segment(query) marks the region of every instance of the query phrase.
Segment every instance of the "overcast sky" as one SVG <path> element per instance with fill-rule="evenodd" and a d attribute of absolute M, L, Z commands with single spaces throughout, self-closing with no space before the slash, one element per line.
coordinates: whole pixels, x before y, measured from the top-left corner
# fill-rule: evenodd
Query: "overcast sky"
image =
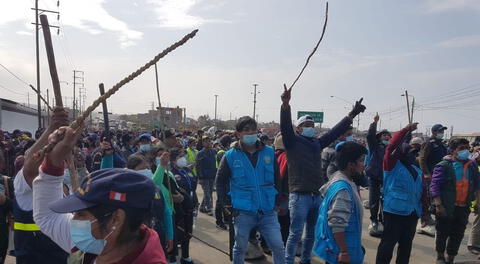
<path fill-rule="evenodd" d="M 320 0 L 105 0 L 61 1 L 57 10 L 56 1 L 39 0 L 39 8 L 61 11 L 60 22 L 55 15 L 49 15 L 50 24 L 61 26 L 60 36 L 52 31 L 60 79 L 69 83 L 62 83 L 64 96 L 72 96 L 73 69 L 84 71 L 88 104 L 98 96 L 98 83 L 103 82 L 107 88 L 141 66 L 162 50 L 196 27 L 200 30 L 197 37 L 159 62 L 159 79 L 162 105 L 187 107 L 187 116 L 194 117 L 204 114 L 214 115 L 214 94 L 218 94 L 218 114 L 221 119 L 253 114 L 253 83 L 259 84 L 257 111 L 260 121 L 279 120 L 280 96 L 284 82 L 291 84 L 320 35 L 324 19 L 325 1 Z M 330 96 L 337 96 L 351 102 L 363 96 L 368 111 L 361 116 L 360 129 L 366 129 L 377 111 L 381 114 L 382 127 L 396 130 L 407 123 L 405 98 L 400 96 L 406 88 L 416 98 L 417 108 L 414 119 L 420 122 L 420 131 L 436 123 L 454 127 L 454 133 L 479 131 L 480 61 L 480 0 L 362 0 L 330 1 L 328 28 L 324 40 L 303 76 L 294 89 L 291 102 L 294 111 L 325 111 L 325 126 L 332 126 L 349 111 L 350 104 Z M 36 84 L 34 27 L 30 24 L 34 19 L 33 0 L 0 0 L 0 62 L 28 83 Z M 156 100 L 155 76 L 153 68 L 124 87 L 108 101 L 110 110 L 116 113 L 131 113 L 146 112 Z M 33 104 L 33 92 L 0 67 L 0 97 L 26 103 L 28 91 Z M 42 92 L 51 85 L 42 35 L 40 35 L 41 86 Z"/>

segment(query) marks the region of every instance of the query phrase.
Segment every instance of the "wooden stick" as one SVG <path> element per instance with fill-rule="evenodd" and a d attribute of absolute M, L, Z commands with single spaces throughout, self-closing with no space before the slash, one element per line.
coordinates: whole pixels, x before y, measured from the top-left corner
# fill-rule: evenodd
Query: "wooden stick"
<path fill-rule="evenodd" d="M 45 44 L 47 57 L 49 65 L 50 74 L 51 76 L 53 89 L 55 98 L 56 106 L 63 106 L 63 102 L 62 100 L 60 88 L 60 84 L 57 71 L 55 59 L 53 46 L 50 31 L 50 29 L 47 16 L 43 14 L 40 16 L 40 20 L 44 37 Z"/>
<path fill-rule="evenodd" d="M 47 57 L 49 65 L 49 69 L 52 81 L 53 90 L 55 98 L 56 106 L 63 107 L 63 103 L 61 93 L 60 84 L 57 71 L 53 47 L 47 15 L 40 15 L 40 20 L 44 37 Z M 74 157 L 72 152 L 67 157 L 67 163 L 71 178 L 71 182 L 73 190 L 76 190 L 78 187 L 78 173 L 74 163 Z"/>
<path fill-rule="evenodd" d="M 313 50 L 308 56 L 305 64 L 296 78 L 292 84 L 289 89 L 291 90 L 296 83 L 299 79 L 308 65 L 311 58 L 315 53 L 316 52 L 319 45 L 323 39 L 325 33 L 328 20 L 328 2 L 326 2 L 325 20 L 324 23 L 322 33 L 320 38 Z"/>

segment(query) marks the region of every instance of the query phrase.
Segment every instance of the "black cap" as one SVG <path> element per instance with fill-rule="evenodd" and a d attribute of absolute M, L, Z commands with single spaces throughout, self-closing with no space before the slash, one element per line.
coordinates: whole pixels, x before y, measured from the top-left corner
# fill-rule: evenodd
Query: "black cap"
<path fill-rule="evenodd" d="M 432 127 L 431 131 L 432 129 L 432 132 L 435 132 L 445 130 L 448 128 L 440 124 L 436 124 Z"/>

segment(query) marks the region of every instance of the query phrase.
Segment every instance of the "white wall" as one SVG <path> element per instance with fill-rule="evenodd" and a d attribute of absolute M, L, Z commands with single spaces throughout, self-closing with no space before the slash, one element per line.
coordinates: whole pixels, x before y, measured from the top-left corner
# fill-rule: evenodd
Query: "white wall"
<path fill-rule="evenodd" d="M 6 110 L 0 110 L 1 118 L 0 117 L 1 122 L 0 127 L 1 130 L 5 130 L 11 132 L 16 129 L 20 129 L 22 131 L 29 131 L 34 136 L 36 131 L 38 128 L 38 123 L 37 116 L 14 112 Z"/>

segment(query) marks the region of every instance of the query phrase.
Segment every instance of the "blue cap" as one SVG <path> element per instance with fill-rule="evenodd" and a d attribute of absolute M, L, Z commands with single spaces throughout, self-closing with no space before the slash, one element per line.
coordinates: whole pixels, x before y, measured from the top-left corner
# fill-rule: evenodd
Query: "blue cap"
<path fill-rule="evenodd" d="M 121 208 L 130 208 L 149 209 L 155 194 L 155 186 L 152 180 L 134 170 L 114 168 L 115 169 L 107 169 L 99 170 L 87 175 L 73 195 L 70 195 L 50 205 L 51 210 L 58 213 L 68 213 L 83 210 L 98 205 L 106 205 Z"/>
<path fill-rule="evenodd" d="M 139 137 L 139 141 L 140 140 L 147 139 L 145 140 L 151 141 L 151 135 L 147 133 L 143 133 L 145 134 L 141 134 Z"/>
<path fill-rule="evenodd" d="M 432 129 L 432 132 L 435 132 L 445 130 L 448 128 L 440 124 L 436 124 L 432 127 L 431 131 Z"/>
<path fill-rule="evenodd" d="M 90 133 L 88 136 L 88 139 L 92 141 L 94 141 L 98 140 L 98 136 L 99 138 L 98 134 L 94 133 Z"/>

